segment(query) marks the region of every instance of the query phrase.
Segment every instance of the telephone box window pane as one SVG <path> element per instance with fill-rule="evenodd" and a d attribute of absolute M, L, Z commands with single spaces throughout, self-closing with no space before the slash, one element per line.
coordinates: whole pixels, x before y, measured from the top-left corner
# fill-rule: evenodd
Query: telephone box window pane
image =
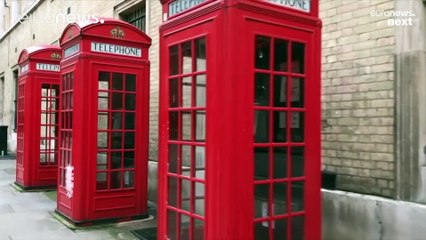
<path fill-rule="evenodd" d="M 288 70 L 288 40 L 276 39 L 274 41 L 274 52 L 275 50 L 274 57 L 274 70 L 276 71 L 280 71 L 287 72 Z"/>
<path fill-rule="evenodd" d="M 255 148 L 254 151 L 254 179 L 261 180 L 269 178 L 269 149 L 267 148 Z"/>
<path fill-rule="evenodd" d="M 200 107 L 205 107 L 206 103 L 206 75 L 197 75 L 196 78 L 196 99 L 195 106 Z"/>
<path fill-rule="evenodd" d="M 275 179 L 282 178 L 286 178 L 287 176 L 287 147 L 275 147 L 274 150 L 274 160 L 273 169 L 274 177 Z"/>
<path fill-rule="evenodd" d="M 178 197 L 178 182 L 177 178 L 172 177 L 168 177 L 168 205 L 175 207 L 177 207 Z"/>
<path fill-rule="evenodd" d="M 133 112 L 125 112 L 125 129 L 128 130 L 134 130 L 135 128 L 135 113 Z"/>
<path fill-rule="evenodd" d="M 302 181 L 298 181 L 296 182 L 292 182 L 291 187 L 292 195 L 291 210 L 292 212 L 303 211 L 304 209 L 304 182 Z"/>
<path fill-rule="evenodd" d="M 132 74 L 126 74 L 126 81 L 125 79 L 126 87 L 126 91 L 136 91 L 136 75 Z"/>
<path fill-rule="evenodd" d="M 274 106 L 277 107 L 284 107 L 286 106 L 287 98 L 287 77 L 278 75 L 277 75 L 275 76 L 274 77 Z"/>
<path fill-rule="evenodd" d="M 199 179 L 205 179 L 205 147 L 197 146 L 195 148 L 195 162 L 196 168 L 195 177 Z"/>
<path fill-rule="evenodd" d="M 191 186 L 191 182 L 183 179 L 181 181 L 181 207 L 183 210 L 190 211 L 190 200 Z"/>
<path fill-rule="evenodd" d="M 111 132 L 111 139 L 112 137 L 111 144 L 111 149 L 121 149 L 122 147 L 122 132 Z"/>
<path fill-rule="evenodd" d="M 107 132 L 98 132 L 97 137 L 97 145 L 98 149 L 101 148 L 107 148 Z"/>
<path fill-rule="evenodd" d="M 198 219 L 194 219 L 195 222 L 193 223 L 195 224 L 194 229 L 194 240 L 204 240 L 204 223 L 203 221 Z"/>
<path fill-rule="evenodd" d="M 103 130 L 109 129 L 108 128 L 108 115 L 105 113 L 98 113 L 98 129 Z"/>
<path fill-rule="evenodd" d="M 169 48 L 170 54 L 169 58 L 170 64 L 169 69 L 170 75 L 175 75 L 179 73 L 179 58 L 178 51 L 178 47 L 177 45 Z"/>
<path fill-rule="evenodd" d="M 256 110 L 254 116 L 254 134 L 255 142 L 268 142 L 269 140 L 269 111 L 266 111 Z"/>
<path fill-rule="evenodd" d="M 270 78 L 269 74 L 257 73 L 255 75 L 255 95 L 254 104 L 260 106 L 269 106 L 270 86 L 269 82 Z"/>
<path fill-rule="evenodd" d="M 205 71 L 206 69 L 206 39 L 204 38 L 199 39 L 195 40 L 196 60 L 196 71 Z"/>
<path fill-rule="evenodd" d="M 293 142 L 303 142 L 304 140 L 304 113 L 302 112 L 292 112 L 291 115 L 291 129 L 292 127 L 291 137 Z"/>
<path fill-rule="evenodd" d="M 111 184 L 110 188 L 112 189 L 116 189 L 121 188 L 121 172 L 117 171 L 113 171 L 112 173 L 111 171 L 111 175 L 110 184 Z"/>
<path fill-rule="evenodd" d="M 292 80 L 291 103 L 291 107 L 295 107 L 302 108 L 304 107 L 304 79 L 302 78 L 293 78 Z"/>
<path fill-rule="evenodd" d="M 125 95 L 125 110 L 135 110 L 136 100 L 136 94 L 128 93 L 126 94 Z"/>
<path fill-rule="evenodd" d="M 196 111 L 196 133 L 195 140 L 198 141 L 205 141 L 206 127 L 206 122 L 205 111 Z"/>
<path fill-rule="evenodd" d="M 122 159 L 121 160 L 122 155 L 121 157 L 121 152 L 111 152 L 111 161 L 110 165 L 111 169 L 117 169 L 121 168 L 121 161 Z"/>
<path fill-rule="evenodd" d="M 99 96 L 98 99 L 98 109 L 101 110 L 107 110 L 108 108 L 108 99 L 107 97 L 103 97 Z"/>
<path fill-rule="evenodd" d="M 191 41 L 190 41 L 182 44 L 182 73 L 184 74 L 193 72 L 192 71 L 192 50 Z"/>
<path fill-rule="evenodd" d="M 302 43 L 293 42 L 292 45 L 292 63 L 291 61 L 292 68 L 292 72 L 297 73 L 304 73 L 304 69 L 305 51 L 305 45 Z"/>
<path fill-rule="evenodd" d="M 103 152 L 99 152 L 98 154 L 97 152 L 97 170 L 105 170 L 107 167 L 107 153 Z"/>
<path fill-rule="evenodd" d="M 124 168 L 134 168 L 134 151 L 125 151 L 124 154 Z"/>
<path fill-rule="evenodd" d="M 292 239 L 305 239 L 304 236 L 304 229 L 305 227 L 304 222 L 305 216 L 303 215 L 299 215 L 301 216 L 295 216 L 291 218 L 291 233 Z"/>
<path fill-rule="evenodd" d="M 178 120 L 179 112 L 169 112 L 169 127 L 170 125 L 169 134 L 169 139 L 172 140 L 178 140 Z"/>
<path fill-rule="evenodd" d="M 111 120 L 112 124 L 111 128 L 113 129 L 120 130 L 122 129 L 122 112 L 113 112 L 111 115 Z"/>
<path fill-rule="evenodd" d="M 287 183 L 275 183 L 273 184 L 274 192 L 274 201 L 273 206 L 274 215 L 278 215 L 287 213 Z"/>
<path fill-rule="evenodd" d="M 274 142 L 286 142 L 287 127 L 286 122 L 287 124 L 287 112 L 281 111 L 275 111 L 274 114 Z"/>
<path fill-rule="evenodd" d="M 121 73 L 112 73 L 112 89 L 115 90 L 123 90 L 123 74 Z"/>
<path fill-rule="evenodd" d="M 254 206 L 255 204 L 255 217 L 257 218 L 266 217 L 270 215 L 269 212 L 269 205 L 268 201 L 269 197 L 269 184 L 256 184 L 254 189 L 255 195 L 254 202 L 255 200 Z"/>
<path fill-rule="evenodd" d="M 262 221 L 264 222 L 259 222 L 255 223 L 254 229 L 255 233 L 254 235 L 255 235 L 254 239 L 257 240 L 269 240 L 269 225 L 270 225 L 269 221 Z M 285 238 L 277 238 L 280 239 L 287 239 Z"/>
<path fill-rule="evenodd" d="M 178 145 L 174 144 L 170 144 L 169 147 L 169 163 L 168 165 L 169 169 L 168 171 L 172 173 L 178 173 Z"/>
<path fill-rule="evenodd" d="M 133 132 L 125 132 L 124 135 L 125 139 L 124 137 L 124 149 L 134 149 L 135 147 L 135 133 Z"/>
<path fill-rule="evenodd" d="M 292 147 L 291 150 L 291 173 L 292 177 L 299 177 L 304 176 L 304 147 Z"/>
<path fill-rule="evenodd" d="M 112 109 L 115 110 L 122 110 L 123 108 L 123 94 L 121 93 L 113 92 L 112 95 Z"/>
<path fill-rule="evenodd" d="M 287 220 L 285 217 L 284 219 L 280 219 L 273 222 L 274 228 L 274 239 L 278 240 L 279 239 L 287 239 Z M 303 237 L 299 237 L 302 235 L 296 235 L 293 239 L 295 240 L 304 239 Z"/>
<path fill-rule="evenodd" d="M 98 172 L 96 178 L 97 178 L 96 189 L 98 190 L 102 190 L 107 189 L 108 185 L 107 187 L 107 173 L 105 172 Z"/>
<path fill-rule="evenodd" d="M 200 216 L 204 216 L 205 204 L 205 185 L 202 183 L 195 182 L 195 213 Z"/>
<path fill-rule="evenodd" d="M 182 140 L 191 140 L 191 129 L 192 131 L 191 122 L 191 113 L 189 112 L 182 112 Z"/>
<path fill-rule="evenodd" d="M 171 210 L 168 210 L 167 213 L 168 222 L 167 223 L 167 238 L 170 240 L 177 240 L 177 213 Z"/>
<path fill-rule="evenodd" d="M 190 176 L 191 174 L 191 146 L 186 145 L 182 145 L 181 149 L 182 153 L 182 159 L 181 174 L 185 176 Z"/>
<path fill-rule="evenodd" d="M 170 106 L 171 108 L 176 107 L 178 107 L 178 95 L 179 83 L 177 78 L 173 79 L 170 79 L 169 84 L 169 96 Z"/>
<path fill-rule="evenodd" d="M 182 81 L 182 106 L 185 107 L 191 107 L 192 91 L 192 82 L 191 78 L 193 77 L 184 77 Z"/>
<path fill-rule="evenodd" d="M 256 35 L 255 46 L 256 46 L 255 53 L 255 67 L 258 69 L 270 69 L 270 45 L 271 40 L 269 37 L 257 36 Z"/>
<path fill-rule="evenodd" d="M 99 72 L 98 78 L 99 80 L 98 85 L 98 89 L 101 90 L 109 90 L 109 86 L 110 74 L 109 72 Z"/>
<path fill-rule="evenodd" d="M 125 189 L 126 188 L 134 187 L 134 171 L 124 171 L 123 181 Z"/>
<path fill-rule="evenodd" d="M 180 235 L 181 239 L 190 239 L 190 217 L 187 216 L 183 214 L 181 214 L 181 226 Z"/>

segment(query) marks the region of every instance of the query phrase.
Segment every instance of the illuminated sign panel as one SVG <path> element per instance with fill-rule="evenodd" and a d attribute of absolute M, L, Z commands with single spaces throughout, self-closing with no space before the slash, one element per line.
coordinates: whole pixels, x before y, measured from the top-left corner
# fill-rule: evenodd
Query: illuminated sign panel
<path fill-rule="evenodd" d="M 312 0 L 267 0 L 270 2 L 284 6 L 300 10 L 306 12 L 310 12 L 311 8 L 310 1 Z"/>
<path fill-rule="evenodd" d="M 184 11 L 190 8 L 200 4 L 204 2 L 206 0 L 177 0 L 175 1 L 170 3 L 169 6 L 169 16 L 172 16 Z"/>

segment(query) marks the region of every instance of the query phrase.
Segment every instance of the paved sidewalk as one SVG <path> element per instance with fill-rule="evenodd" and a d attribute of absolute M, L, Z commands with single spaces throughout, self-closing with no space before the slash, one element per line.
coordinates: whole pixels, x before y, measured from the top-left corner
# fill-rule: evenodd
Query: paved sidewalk
<path fill-rule="evenodd" d="M 113 224 L 105 226 L 92 227 L 75 230 L 71 230 L 54 218 L 49 212 L 53 212 L 56 207 L 55 192 L 26 192 L 22 193 L 14 189 L 11 185 L 15 180 L 15 159 L 4 157 L 0 159 L 0 240 L 83 240 L 100 240 L 127 239 L 132 240 L 137 238 L 129 232 L 131 230 L 152 227 L 156 225 L 156 220 L 151 217 L 147 220 L 141 220 L 124 223 Z"/>

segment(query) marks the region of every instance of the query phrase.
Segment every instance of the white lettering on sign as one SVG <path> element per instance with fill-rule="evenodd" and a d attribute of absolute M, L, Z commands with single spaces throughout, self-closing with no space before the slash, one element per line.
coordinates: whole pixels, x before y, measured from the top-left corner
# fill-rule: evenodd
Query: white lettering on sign
<path fill-rule="evenodd" d="M 169 6 L 169 17 L 179 13 L 185 11 L 185 10 L 200 4 L 204 2 L 206 0 L 177 0 L 175 1 L 170 3 Z"/>
<path fill-rule="evenodd" d="M 268 0 L 268 1 L 281 5 L 297 9 L 301 10 L 305 12 L 310 12 L 310 4 L 311 0 Z"/>
<path fill-rule="evenodd" d="M 29 69 L 29 65 L 27 64 L 23 66 L 22 66 L 20 70 L 20 72 L 21 74 L 27 72 Z"/>
<path fill-rule="evenodd" d="M 66 169 L 65 176 L 65 184 L 66 194 L 68 198 L 71 198 L 73 196 L 74 180 L 74 167 L 71 165 L 67 165 L 65 169 Z"/>
<path fill-rule="evenodd" d="M 36 70 L 40 70 L 49 71 L 59 72 L 60 70 L 60 65 L 55 64 L 51 64 L 37 63 L 36 66 Z"/>
<path fill-rule="evenodd" d="M 104 43 L 92 42 L 91 45 L 91 51 L 96 52 L 108 53 L 112 54 L 128 56 L 135 57 L 141 57 L 142 55 L 142 50 L 139 48 L 117 45 Z"/>
<path fill-rule="evenodd" d="M 64 58 L 66 58 L 73 55 L 78 52 L 80 51 L 79 45 L 78 43 L 69 47 L 64 50 Z"/>

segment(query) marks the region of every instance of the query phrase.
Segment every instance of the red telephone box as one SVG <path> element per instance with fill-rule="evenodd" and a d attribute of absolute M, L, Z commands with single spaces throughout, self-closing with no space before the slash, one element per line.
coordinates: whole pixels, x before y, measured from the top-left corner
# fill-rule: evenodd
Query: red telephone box
<path fill-rule="evenodd" d="M 148 122 L 149 118 L 149 70 L 148 51 L 151 41 L 149 37 L 132 25 L 119 20 L 99 18 L 87 23 L 74 23 L 67 26 L 60 39 L 64 58 L 61 62 L 62 84 L 61 133 L 57 211 L 75 224 L 86 224 L 103 219 L 127 220 L 147 217 Z"/>
<path fill-rule="evenodd" d="M 18 86 L 17 109 L 18 112 L 17 137 L 16 184 L 25 189 L 55 189 L 57 184 L 57 167 L 59 123 L 60 71 L 61 49 L 57 46 L 44 45 L 24 49 L 21 53 L 19 59 L 20 72 L 18 80 Z"/>
<path fill-rule="evenodd" d="M 318 18 L 318 0 L 293 0 L 289 1 L 273 0 L 162 0 L 164 23 L 160 27 L 161 70 L 160 86 L 159 198 L 158 205 L 159 226 L 158 239 L 276 239 L 321 239 L 320 157 L 320 82 L 321 22 Z"/>

